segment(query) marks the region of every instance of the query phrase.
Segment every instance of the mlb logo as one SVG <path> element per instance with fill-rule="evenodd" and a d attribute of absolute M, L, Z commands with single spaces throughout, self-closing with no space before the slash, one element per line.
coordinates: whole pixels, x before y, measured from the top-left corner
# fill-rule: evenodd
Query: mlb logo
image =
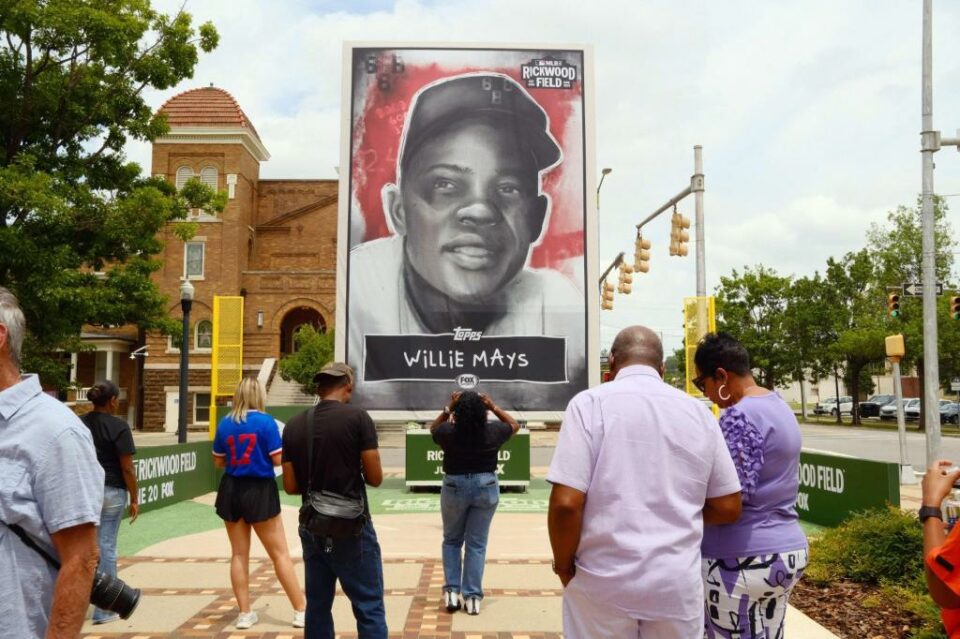
<path fill-rule="evenodd" d="M 479 380 L 477 376 L 473 374 L 462 374 L 457 377 L 457 384 L 461 389 L 468 390 L 476 388 L 479 383 Z"/>

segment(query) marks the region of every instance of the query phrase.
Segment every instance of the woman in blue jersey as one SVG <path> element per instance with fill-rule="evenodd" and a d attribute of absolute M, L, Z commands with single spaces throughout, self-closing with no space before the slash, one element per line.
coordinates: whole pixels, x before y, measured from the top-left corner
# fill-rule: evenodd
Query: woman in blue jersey
<path fill-rule="evenodd" d="M 266 401 L 263 388 L 255 378 L 243 378 L 235 391 L 232 410 L 218 425 L 213 445 L 214 465 L 225 469 L 216 497 L 216 512 L 224 520 L 231 547 L 231 582 L 240 612 L 235 624 L 237 629 L 248 629 L 258 621 L 257 613 L 251 610 L 249 595 L 249 564 L 251 529 L 256 533 L 273 563 L 276 574 L 293 607 L 293 627 L 304 627 L 306 600 L 295 574 L 280 516 L 280 504 L 274 469 L 281 464 L 281 436 L 276 421 L 264 411 Z"/>

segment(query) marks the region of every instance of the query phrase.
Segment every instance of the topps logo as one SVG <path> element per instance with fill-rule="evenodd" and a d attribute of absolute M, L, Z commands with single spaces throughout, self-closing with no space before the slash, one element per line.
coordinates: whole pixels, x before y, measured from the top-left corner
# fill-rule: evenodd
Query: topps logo
<path fill-rule="evenodd" d="M 461 388 L 467 390 L 475 388 L 479 384 L 479 380 L 477 376 L 473 374 L 462 374 L 457 377 L 457 385 Z"/>
<path fill-rule="evenodd" d="M 571 88 L 577 80 L 577 68 L 565 60 L 545 59 L 533 59 L 528 63 L 521 66 L 521 77 L 528 88 Z"/>
<path fill-rule="evenodd" d="M 457 327 L 454 329 L 453 340 L 456 341 L 479 341 L 482 335 L 482 331 L 473 331 L 468 328 Z"/>

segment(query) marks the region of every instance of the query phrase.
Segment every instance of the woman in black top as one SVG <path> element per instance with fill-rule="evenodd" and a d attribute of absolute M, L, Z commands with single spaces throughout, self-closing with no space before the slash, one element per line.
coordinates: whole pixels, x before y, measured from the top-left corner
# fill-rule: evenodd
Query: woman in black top
<path fill-rule="evenodd" d="M 130 524 L 135 521 L 139 513 L 136 474 L 131 456 L 136 453 L 131 431 L 127 423 L 112 414 L 119 408 L 119 388 L 112 382 L 106 379 L 88 389 L 87 397 L 93 404 L 93 410 L 80 418 L 91 431 L 98 460 L 105 472 L 104 498 L 98 530 L 98 542 L 100 553 L 100 570 L 116 577 L 117 539 L 120 525 L 129 492 L 129 502 Z M 96 608 L 91 622 L 98 625 L 119 619 L 118 614 Z"/>
<path fill-rule="evenodd" d="M 461 594 L 467 614 L 478 615 L 483 592 L 481 587 L 489 528 L 499 500 L 499 484 L 496 472 L 499 448 L 520 428 L 516 420 L 495 405 L 489 397 L 472 391 L 453 393 L 449 407 L 445 407 L 430 426 L 434 441 L 443 449 L 444 478 L 441 493 L 441 509 L 444 528 L 442 550 L 445 577 L 444 603 L 449 613 L 461 609 Z M 499 421 L 487 421 L 487 410 L 492 411 Z"/>

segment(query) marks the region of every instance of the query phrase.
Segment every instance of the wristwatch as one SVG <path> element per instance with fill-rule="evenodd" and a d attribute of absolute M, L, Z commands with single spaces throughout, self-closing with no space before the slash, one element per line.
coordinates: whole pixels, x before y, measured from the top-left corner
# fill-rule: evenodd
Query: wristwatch
<path fill-rule="evenodd" d="M 922 506 L 918 512 L 918 516 L 921 523 L 925 522 L 929 518 L 933 517 L 943 520 L 942 510 L 938 507 L 930 506 Z"/>

